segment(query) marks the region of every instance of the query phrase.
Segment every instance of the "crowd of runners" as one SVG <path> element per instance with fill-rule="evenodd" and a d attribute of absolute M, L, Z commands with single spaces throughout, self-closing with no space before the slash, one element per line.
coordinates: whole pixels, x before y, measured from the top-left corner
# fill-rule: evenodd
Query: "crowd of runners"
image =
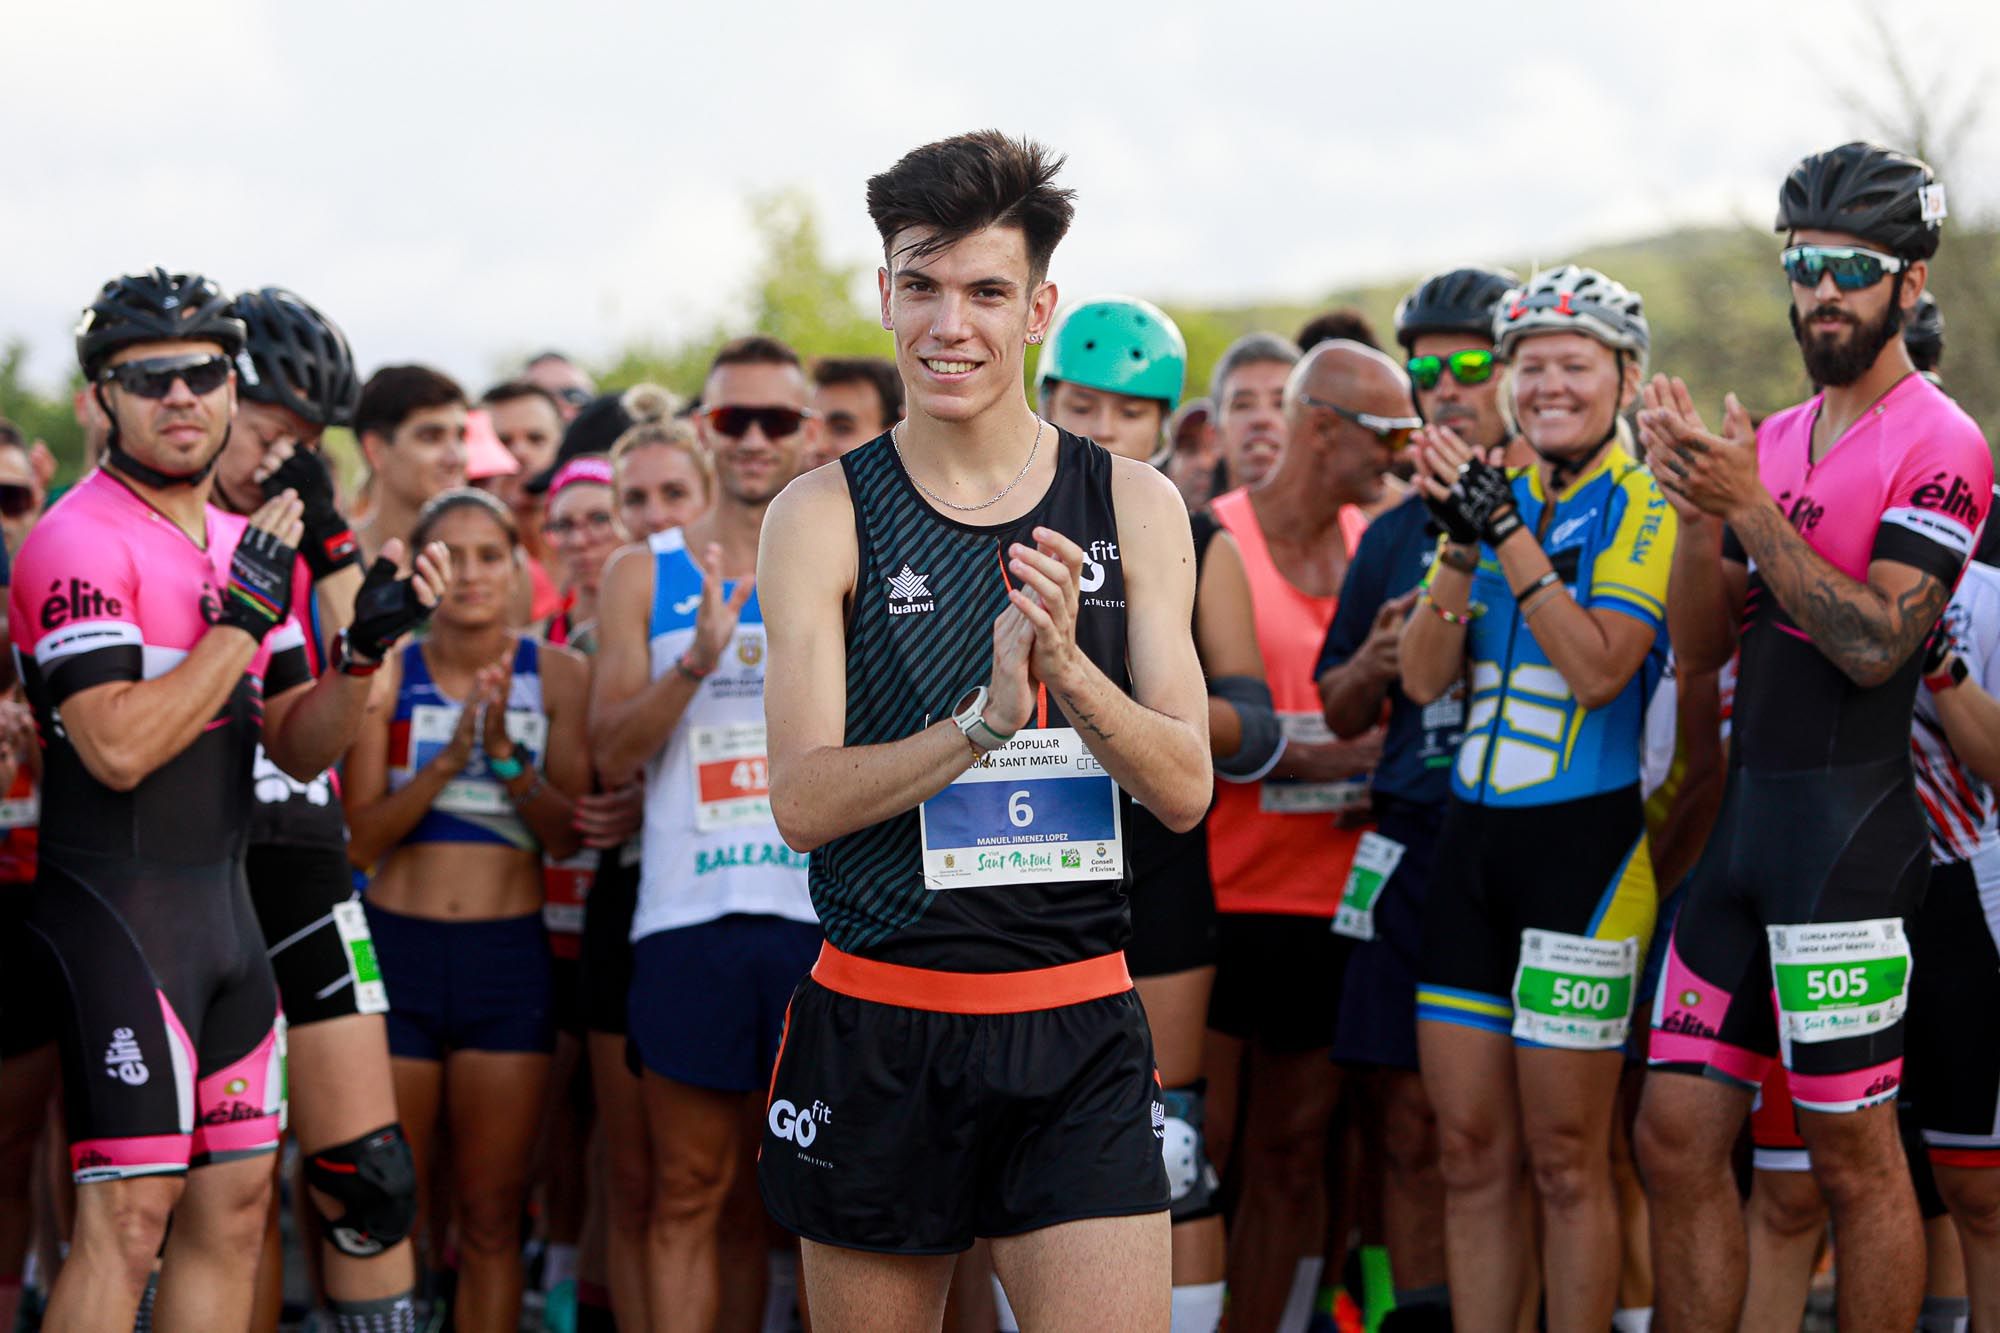
<path fill-rule="evenodd" d="M 479 395 L 421 364 L 363 369 L 333 318 L 291 291 L 157 269 L 107 281 L 76 327 L 88 469 L 56 500 L 49 456 L 0 422 L 11 669 L 0 743 L 0 1330 L 580 1330 L 1535 1330 L 1797 1329 L 1817 1273 L 1830 1271 L 1841 1328 L 2000 1331 L 2000 596 L 1989 445 L 1951 396 L 1931 275 L 1947 208 L 1924 162 L 1860 142 L 1803 157 L 1780 184 L 1774 244 L 1812 397 L 1761 417 L 1731 395 L 1717 411 L 1657 366 L 1642 294 L 1589 267 L 1440 271 L 1406 294 L 1385 347 L 1354 311 L 1236 340 L 1198 386 L 1174 321 L 1143 299 L 1058 295 L 1050 263 L 1077 206 L 1046 148 L 986 131 L 918 147 L 868 182 L 888 359 L 818 359 L 753 330 L 720 348 L 692 400 L 648 384 L 609 394 L 554 352 Z M 328 427 L 353 431 L 366 477 L 345 488 L 320 449 Z"/>

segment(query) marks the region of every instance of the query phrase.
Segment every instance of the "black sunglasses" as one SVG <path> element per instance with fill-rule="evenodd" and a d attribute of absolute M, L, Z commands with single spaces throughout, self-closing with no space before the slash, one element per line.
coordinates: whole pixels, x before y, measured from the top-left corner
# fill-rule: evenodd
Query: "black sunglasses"
<path fill-rule="evenodd" d="M 1341 418 L 1357 425 L 1374 436 L 1393 452 L 1402 450 L 1408 443 L 1413 432 L 1424 424 L 1421 417 L 1387 417 L 1355 410 L 1302 393 L 1298 397 L 1299 401 L 1310 406 L 1329 411 Z"/>
<path fill-rule="evenodd" d="M 205 353 L 186 353 L 176 355 L 140 359 L 104 368 L 96 377 L 100 383 L 113 383 L 137 397 L 156 400 L 168 396 L 175 381 L 184 381 L 191 392 L 200 397 L 221 388 L 233 367 L 228 357 Z"/>
<path fill-rule="evenodd" d="M 816 414 L 809 410 L 775 406 L 721 406 L 708 409 L 702 413 L 713 429 L 731 439 L 741 439 L 755 424 L 767 438 L 774 440 L 788 437 L 801 429 L 804 421 Z"/>
<path fill-rule="evenodd" d="M 18 518 L 30 512 L 34 506 L 34 493 L 29 486 L 18 484 L 0 484 L 0 515 L 9 518 Z"/>

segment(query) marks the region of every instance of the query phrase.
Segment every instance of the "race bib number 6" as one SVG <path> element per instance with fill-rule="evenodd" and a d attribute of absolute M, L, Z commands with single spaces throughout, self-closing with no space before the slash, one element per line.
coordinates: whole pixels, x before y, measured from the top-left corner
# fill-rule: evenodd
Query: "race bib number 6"
<path fill-rule="evenodd" d="M 1577 1050 L 1611 1050 L 1623 1045 L 1629 1029 L 1639 958 L 1638 939 L 1601 940 L 1536 929 L 1522 931 L 1522 945 L 1514 986 L 1515 1013 L 1512 1036 L 1542 1045 Z"/>
<path fill-rule="evenodd" d="M 925 883 L 933 891 L 988 885 L 1120 877 L 1123 873 L 1121 816 L 1116 785 L 1071 727 L 1022 731 L 920 807 L 920 826 Z"/>
<path fill-rule="evenodd" d="M 1775 926 L 1767 927 L 1782 1034 L 1792 1042 L 1816 1043 L 1876 1034 L 1898 1022 L 1906 1010 L 1912 956 L 1901 919 L 1891 919 L 1819 925 Z"/>

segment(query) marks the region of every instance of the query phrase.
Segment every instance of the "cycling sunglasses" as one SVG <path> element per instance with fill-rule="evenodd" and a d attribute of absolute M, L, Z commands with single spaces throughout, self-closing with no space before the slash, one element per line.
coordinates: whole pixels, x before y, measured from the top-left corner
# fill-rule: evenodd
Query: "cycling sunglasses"
<path fill-rule="evenodd" d="M 1831 273 L 1838 290 L 1857 291 L 1876 285 L 1885 276 L 1903 271 L 1907 265 L 1902 259 L 1863 248 L 1798 244 L 1785 249 L 1780 256 L 1781 265 L 1792 283 L 1807 288 L 1816 288 L 1824 275 Z"/>
<path fill-rule="evenodd" d="M 1301 393 L 1297 400 L 1307 405 L 1329 411 L 1341 418 L 1357 425 L 1374 436 L 1393 452 L 1403 450 L 1408 444 L 1412 433 L 1424 424 L 1421 417 L 1388 417 L 1352 410 L 1340 405 Z"/>
<path fill-rule="evenodd" d="M 155 400 L 166 398 L 176 381 L 184 381 L 191 392 L 198 396 L 212 392 L 225 384 L 233 365 L 227 357 L 205 353 L 185 353 L 176 355 L 140 359 L 104 368 L 97 376 L 100 383 L 113 383 L 137 397 Z"/>
<path fill-rule="evenodd" d="M 713 429 L 730 439 L 741 439 L 755 424 L 768 439 L 781 439 L 796 433 L 807 419 L 816 414 L 809 410 L 772 406 L 721 406 L 705 410 L 703 415 Z"/>
<path fill-rule="evenodd" d="M 1495 354 L 1490 348 L 1471 348 L 1454 352 L 1445 357 L 1433 355 L 1413 356 L 1406 361 L 1406 368 L 1417 389 L 1428 391 L 1435 388 L 1447 370 L 1456 382 L 1464 386 L 1480 385 L 1490 380 L 1495 369 Z"/>

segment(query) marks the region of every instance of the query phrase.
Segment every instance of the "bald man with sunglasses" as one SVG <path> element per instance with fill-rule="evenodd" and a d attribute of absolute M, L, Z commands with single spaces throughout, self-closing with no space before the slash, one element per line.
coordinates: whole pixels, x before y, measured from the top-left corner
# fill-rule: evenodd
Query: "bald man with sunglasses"
<path fill-rule="evenodd" d="M 1381 352 L 1347 340 L 1323 342 L 1297 363 L 1283 389 L 1286 438 L 1276 470 L 1258 487 L 1233 491 L 1212 501 L 1213 518 L 1236 538 L 1249 577 L 1259 645 L 1287 744 L 1270 775 L 1258 783 L 1220 785 L 1209 821 L 1210 861 L 1218 909 L 1218 960 L 1208 1045 L 1211 1085 L 1211 1143 L 1231 1142 L 1228 1090 L 1247 1047 L 1249 1099 L 1241 1111 L 1241 1199 L 1231 1232 L 1228 1274 L 1232 1325 L 1274 1327 L 1301 1259 L 1320 1255 L 1324 1238 L 1322 1173 L 1326 1129 L 1340 1090 L 1338 1071 L 1328 1058 L 1350 943 L 1330 930 L 1366 812 L 1366 778 L 1382 752 L 1378 735 L 1340 741 L 1327 729 L 1313 676 L 1351 554 L 1367 522 L 1362 509 L 1383 497 L 1389 464 L 1421 422 L 1412 412 L 1408 378 Z"/>

